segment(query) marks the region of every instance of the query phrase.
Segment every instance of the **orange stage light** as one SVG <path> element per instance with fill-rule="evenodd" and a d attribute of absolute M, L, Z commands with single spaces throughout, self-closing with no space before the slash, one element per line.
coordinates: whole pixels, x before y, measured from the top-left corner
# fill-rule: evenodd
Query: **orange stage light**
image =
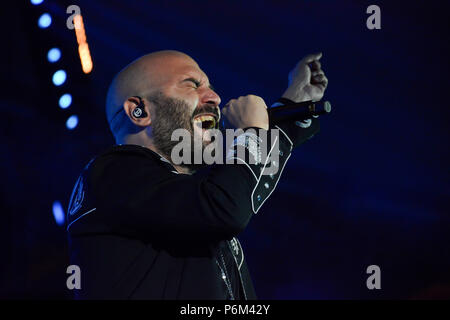
<path fill-rule="evenodd" d="M 87 74 L 91 72 L 93 68 L 93 64 L 89 48 L 86 37 L 84 25 L 82 16 L 79 14 L 74 17 L 74 22 L 75 30 L 78 46 L 78 50 L 82 67 L 83 72 Z"/>

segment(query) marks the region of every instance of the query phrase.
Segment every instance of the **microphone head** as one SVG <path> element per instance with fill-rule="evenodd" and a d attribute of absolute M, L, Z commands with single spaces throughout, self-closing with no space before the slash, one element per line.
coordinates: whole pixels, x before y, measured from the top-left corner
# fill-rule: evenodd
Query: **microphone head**
<path fill-rule="evenodd" d="M 331 112 L 331 105 L 329 101 L 325 101 L 324 104 L 324 111 L 327 113 Z"/>

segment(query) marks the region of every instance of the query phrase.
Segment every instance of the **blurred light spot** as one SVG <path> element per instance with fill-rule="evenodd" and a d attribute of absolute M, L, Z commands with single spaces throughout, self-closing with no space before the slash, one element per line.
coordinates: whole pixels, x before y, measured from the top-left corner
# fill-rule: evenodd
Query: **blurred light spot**
<path fill-rule="evenodd" d="M 79 45 L 79 54 L 82 66 L 82 69 L 85 74 L 86 72 L 86 74 L 91 72 L 93 67 L 92 59 L 91 58 L 89 48 L 87 43 L 82 43 L 84 44 Z"/>
<path fill-rule="evenodd" d="M 63 84 L 65 82 L 67 75 L 66 77 L 66 72 L 63 70 L 59 70 L 55 72 L 52 78 L 52 80 L 55 86 L 59 86 Z"/>
<path fill-rule="evenodd" d="M 59 60 L 61 56 L 61 51 L 57 48 L 53 48 L 48 51 L 47 58 L 49 62 L 53 63 Z"/>
<path fill-rule="evenodd" d="M 67 93 L 61 96 L 59 100 L 59 104 L 60 108 L 65 109 L 69 107 L 70 106 L 72 102 L 72 98 L 71 94 Z"/>
<path fill-rule="evenodd" d="M 93 64 L 89 48 L 86 37 L 84 25 L 82 16 L 79 14 L 74 17 L 74 22 L 75 30 L 78 46 L 78 50 L 81 63 L 83 72 L 87 74 L 91 72 L 93 67 Z"/>
<path fill-rule="evenodd" d="M 41 15 L 38 21 L 38 24 L 40 28 L 46 28 L 50 26 L 52 21 L 50 14 L 46 13 L 45 13 Z"/>
<path fill-rule="evenodd" d="M 31 0 L 31 2 L 30 0 L 31 4 L 36 5 L 38 5 L 42 3 L 44 1 L 42 0 Z"/>
<path fill-rule="evenodd" d="M 64 211 L 60 202 L 58 201 L 54 201 L 53 206 L 53 215 L 55 220 L 58 225 L 62 225 L 64 224 L 65 216 Z"/>
<path fill-rule="evenodd" d="M 76 115 L 72 115 L 67 119 L 66 124 L 67 129 L 71 130 L 75 128 L 77 126 L 78 122 L 78 117 Z"/>

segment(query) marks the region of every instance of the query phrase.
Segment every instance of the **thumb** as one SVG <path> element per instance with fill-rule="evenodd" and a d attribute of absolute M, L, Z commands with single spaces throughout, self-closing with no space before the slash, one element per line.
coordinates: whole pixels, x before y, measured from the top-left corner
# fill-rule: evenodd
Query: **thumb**
<path fill-rule="evenodd" d="M 305 64 L 308 64 L 316 60 L 318 60 L 322 57 L 322 53 L 320 52 L 318 53 L 307 55 L 307 56 L 303 58 L 301 62 Z"/>

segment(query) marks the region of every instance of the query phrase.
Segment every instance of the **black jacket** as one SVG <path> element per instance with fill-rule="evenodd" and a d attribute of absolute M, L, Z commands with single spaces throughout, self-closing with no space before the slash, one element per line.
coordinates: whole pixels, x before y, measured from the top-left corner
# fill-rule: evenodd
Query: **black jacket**
<path fill-rule="evenodd" d="M 87 299 L 257 299 L 241 246 L 236 237 L 245 227 L 274 189 L 293 147 L 308 139 L 319 130 L 318 120 L 314 119 L 310 128 L 286 127 L 279 135 L 279 163 L 271 163 L 279 167 L 277 174 L 267 175 L 263 174 L 269 163 L 250 163 L 248 145 L 236 144 L 232 150 L 246 149 L 246 159 L 235 159 L 237 164 L 213 165 L 198 171 L 192 175 L 178 174 L 172 165 L 158 154 L 146 148 L 134 145 L 117 145 L 90 161 L 78 179 L 72 193 L 67 215 L 71 264 L 79 265 L 81 272 L 81 289 L 74 289 L 76 298 Z M 229 157 L 233 158 L 236 153 L 230 152 Z"/>

